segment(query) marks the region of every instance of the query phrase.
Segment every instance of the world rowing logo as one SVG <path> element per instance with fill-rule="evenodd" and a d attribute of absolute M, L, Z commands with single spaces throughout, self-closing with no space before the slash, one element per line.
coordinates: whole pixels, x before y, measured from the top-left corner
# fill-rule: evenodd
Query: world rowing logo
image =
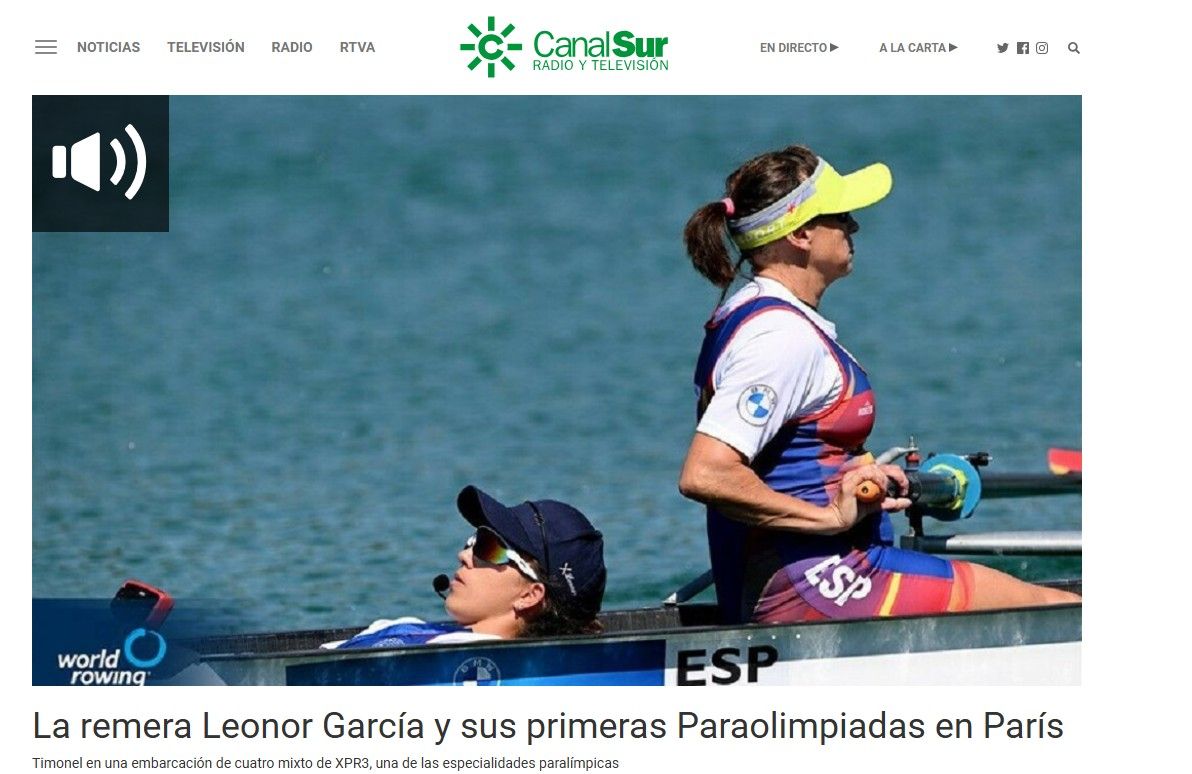
<path fill-rule="evenodd" d="M 508 24 L 497 33 L 495 17 L 489 16 L 487 20 L 487 32 L 483 32 L 473 23 L 467 27 L 477 41 L 460 44 L 460 50 L 475 52 L 475 55 L 467 65 L 469 70 L 474 70 L 487 60 L 487 78 L 494 78 L 498 62 L 511 72 L 516 65 L 506 56 L 506 52 L 522 51 L 522 44 L 507 42 L 507 38 L 515 29 L 514 24 Z"/>
<path fill-rule="evenodd" d="M 141 627 L 130 632 L 124 640 L 122 648 L 104 648 L 97 652 L 57 653 L 57 664 L 60 671 L 68 671 L 70 685 L 145 685 L 151 670 L 161 664 L 167 653 L 166 639 L 158 632 Z M 133 669 L 121 669 L 121 656 Z"/>
<path fill-rule="evenodd" d="M 759 384 L 751 386 L 742 392 L 738 401 L 738 410 L 741 417 L 748 423 L 755 426 L 763 426 L 768 422 L 776 404 L 776 392 L 768 386 Z"/>
<path fill-rule="evenodd" d="M 123 651 L 125 659 L 131 664 L 139 669 L 151 669 L 161 663 L 167 653 L 167 647 L 165 638 L 157 632 L 143 628 L 137 628 L 130 633 L 125 640 Z M 137 641 L 144 638 L 153 639 L 156 643 L 153 649 L 153 655 L 146 658 L 140 657 L 134 653 L 134 646 Z"/>

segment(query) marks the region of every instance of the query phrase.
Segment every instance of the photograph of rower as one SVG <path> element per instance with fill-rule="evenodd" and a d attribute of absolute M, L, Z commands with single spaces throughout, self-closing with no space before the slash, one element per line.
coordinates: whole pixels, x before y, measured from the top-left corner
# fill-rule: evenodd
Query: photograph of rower
<path fill-rule="evenodd" d="M 32 234 L 32 588 L 35 599 L 108 599 L 129 578 L 168 592 L 175 602 L 167 628 L 202 602 L 227 622 L 204 651 L 225 683 L 450 684 L 500 672 L 500 683 L 642 684 L 872 682 L 894 676 L 959 684 L 1079 682 L 1082 618 L 1079 603 L 978 611 L 982 604 L 1032 605 L 1019 591 L 1063 600 L 1081 592 L 1081 99 L 1077 97 L 586 97 L 170 96 L 169 232 Z M 525 593 L 555 599 L 534 562 L 582 577 L 577 561 L 557 558 L 546 508 L 547 542 L 488 523 L 469 550 L 456 494 L 473 481 L 522 520 L 525 501 L 572 503 L 599 532 L 606 583 L 576 624 L 547 634 L 533 603 L 521 618 L 512 607 Z M 390 646 L 384 655 L 318 648 L 358 636 L 376 620 L 469 629 L 500 608 L 500 640 Z M 919 445 L 922 450 L 872 464 L 858 453 Z M 473 574 L 497 578 L 482 600 L 464 593 Z M 885 505 L 852 494 L 895 484 Z M 732 315 L 743 304 L 773 304 L 746 322 Z M 1073 449 L 1057 468 L 1078 472 L 1050 473 L 1049 449 Z M 1008 537 L 1045 532 L 1070 536 L 1058 543 Z M 693 366 L 706 337 L 707 353 L 693 396 Z"/>
<path fill-rule="evenodd" d="M 878 162 L 844 176 L 807 147 L 794 145 L 752 158 L 728 176 L 724 197 L 695 211 L 683 234 L 693 266 L 721 291 L 721 300 L 708 323 L 694 378 L 699 395 L 697 428 L 681 472 L 680 491 L 707 506 L 708 537 L 722 622 L 788 623 L 826 619 L 938 613 L 1077 602 L 1077 594 L 1028 583 L 983 565 L 897 549 L 889 513 L 910 508 L 909 483 L 901 466 L 876 464 L 865 446 L 876 421 L 876 399 L 867 372 L 839 340 L 822 304 L 830 285 L 852 274 L 859 211 L 886 198 L 893 184 L 890 168 Z M 858 489 L 870 482 L 889 497 L 863 500 Z M 725 302 L 725 295 L 744 268 L 748 281 Z"/>

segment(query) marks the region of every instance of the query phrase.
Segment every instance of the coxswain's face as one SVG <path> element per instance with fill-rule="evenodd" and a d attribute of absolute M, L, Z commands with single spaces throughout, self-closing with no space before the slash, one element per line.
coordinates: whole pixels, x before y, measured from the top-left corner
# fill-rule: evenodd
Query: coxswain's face
<path fill-rule="evenodd" d="M 507 623 L 516 620 L 517 614 L 534 596 L 532 587 L 536 585 L 510 564 L 489 564 L 475 557 L 471 546 L 466 546 L 457 555 L 459 566 L 451 580 L 445 606 L 447 613 L 460 625 L 489 633 L 498 633 L 490 628 L 493 623 Z"/>
<path fill-rule="evenodd" d="M 809 266 L 817 269 L 830 281 L 847 275 L 852 271 L 853 245 L 852 235 L 859 230 L 859 223 L 848 213 L 819 216 L 806 226 L 809 241 L 808 258 Z"/>

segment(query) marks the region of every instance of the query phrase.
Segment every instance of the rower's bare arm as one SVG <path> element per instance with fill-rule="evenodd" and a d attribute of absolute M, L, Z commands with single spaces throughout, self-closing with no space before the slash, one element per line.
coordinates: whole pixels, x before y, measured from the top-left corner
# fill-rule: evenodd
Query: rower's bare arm
<path fill-rule="evenodd" d="M 679 483 L 680 492 L 686 497 L 716 508 L 730 518 L 755 526 L 820 534 L 834 534 L 847 530 L 856 522 L 856 506 L 844 509 L 837 504 L 823 507 L 777 492 L 764 483 L 753 471 L 742 454 L 727 444 L 713 437 L 696 432 L 683 467 Z"/>

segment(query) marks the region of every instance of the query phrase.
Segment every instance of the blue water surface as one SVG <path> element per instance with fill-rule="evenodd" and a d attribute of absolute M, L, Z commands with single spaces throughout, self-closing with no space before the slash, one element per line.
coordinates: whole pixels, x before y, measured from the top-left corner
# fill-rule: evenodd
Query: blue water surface
<path fill-rule="evenodd" d="M 1081 105 L 1075 97 L 837 98 L 187 98 L 171 99 L 171 231 L 164 234 L 35 234 L 33 255 L 33 588 L 35 596 L 104 596 L 133 576 L 186 596 L 233 600 L 263 629 L 347 625 L 400 614 L 442 617 L 429 579 L 450 568 L 469 528 L 454 509 L 455 492 L 470 482 L 507 501 L 551 497 L 582 507 L 606 534 L 609 608 L 652 604 L 708 565 L 701 507 L 679 496 L 675 483 L 694 425 L 691 370 L 716 291 L 693 271 L 681 245 L 682 226 L 695 207 L 723 196 L 723 177 L 751 155 L 798 141 L 809 145 L 844 172 L 881 159 L 894 170 L 895 190 L 881 205 L 861 212 L 854 274 L 828 292 L 822 309 L 870 373 L 880 401 L 875 450 L 915 437 L 926 450 L 992 452 L 999 470 L 1044 470 L 1047 446 L 1081 444 Z M 963 529 L 1079 529 L 1080 499 L 986 503 Z M 1079 564 L 1016 560 L 1001 565 L 1032 577 L 1079 572 Z"/>

